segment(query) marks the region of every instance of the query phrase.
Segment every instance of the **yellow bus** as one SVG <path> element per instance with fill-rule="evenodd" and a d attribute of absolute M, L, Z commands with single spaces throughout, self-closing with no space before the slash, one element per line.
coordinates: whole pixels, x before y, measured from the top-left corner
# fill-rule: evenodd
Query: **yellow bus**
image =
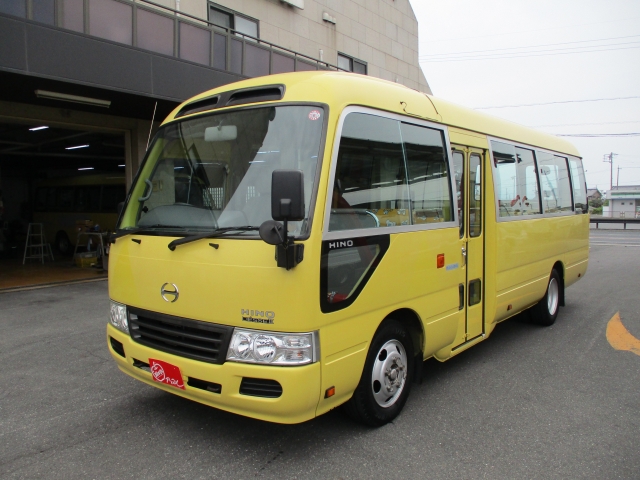
<path fill-rule="evenodd" d="M 42 223 L 45 231 L 46 239 L 54 244 L 59 252 L 63 254 L 71 253 L 76 242 L 78 232 L 76 222 L 89 220 L 103 231 L 115 231 L 118 216 L 117 205 L 125 199 L 126 193 L 124 175 L 102 175 L 86 175 L 56 178 L 40 181 L 36 188 L 35 195 L 33 222 Z"/>
<path fill-rule="evenodd" d="M 110 252 L 108 347 L 119 368 L 136 379 L 182 397 L 245 416 L 281 423 L 304 422 L 341 405 L 357 420 L 372 426 L 384 425 L 399 414 L 426 359 L 447 360 L 488 337 L 498 323 L 529 308 L 535 321 L 545 326 L 554 323 L 566 289 L 584 275 L 587 269 L 589 221 L 586 204 L 586 184 L 579 154 L 567 141 L 459 107 L 394 83 L 360 75 L 332 72 L 303 72 L 252 79 L 210 90 L 183 103 L 163 121 L 128 196 Z"/>

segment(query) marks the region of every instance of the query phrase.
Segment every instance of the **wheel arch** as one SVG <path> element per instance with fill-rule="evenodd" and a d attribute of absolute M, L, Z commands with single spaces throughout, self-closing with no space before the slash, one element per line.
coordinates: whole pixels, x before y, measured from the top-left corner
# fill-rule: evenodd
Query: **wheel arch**
<path fill-rule="evenodd" d="M 402 308 L 389 313 L 383 320 L 378 327 L 377 332 L 387 321 L 392 320 L 398 321 L 408 331 L 411 338 L 414 354 L 414 382 L 421 383 L 422 379 L 422 368 L 424 360 L 423 355 L 423 348 L 425 340 L 425 334 L 423 326 L 419 316 L 414 310 L 407 308 Z"/>

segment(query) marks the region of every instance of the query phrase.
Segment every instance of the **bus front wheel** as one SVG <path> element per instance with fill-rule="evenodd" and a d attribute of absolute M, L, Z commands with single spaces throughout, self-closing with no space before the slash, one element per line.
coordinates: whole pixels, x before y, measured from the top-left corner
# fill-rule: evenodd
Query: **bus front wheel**
<path fill-rule="evenodd" d="M 551 273 L 547 289 L 545 295 L 531 310 L 532 318 L 533 322 L 545 326 L 550 326 L 555 322 L 558 315 L 560 304 L 561 284 L 561 280 L 557 270 L 553 269 Z"/>
<path fill-rule="evenodd" d="M 355 420 L 370 426 L 379 427 L 391 421 L 399 415 L 409 395 L 414 372 L 414 359 L 413 344 L 409 333 L 400 323 L 394 320 L 390 320 L 382 325 L 374 337 L 369 350 L 360 382 L 352 397 L 345 405 L 346 412 Z"/>

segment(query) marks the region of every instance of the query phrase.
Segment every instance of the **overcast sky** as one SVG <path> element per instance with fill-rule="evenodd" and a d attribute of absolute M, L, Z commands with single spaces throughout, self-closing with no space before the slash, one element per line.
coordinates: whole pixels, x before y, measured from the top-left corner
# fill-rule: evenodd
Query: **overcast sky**
<path fill-rule="evenodd" d="M 410 0 L 419 23 L 420 64 L 434 95 L 473 108 L 632 97 L 624 99 L 485 109 L 481 111 L 553 134 L 595 135 L 637 133 L 633 136 L 565 137 L 577 147 L 584 160 L 588 186 L 609 190 L 609 164 L 603 162 L 603 155 L 614 152 L 613 186 L 617 183 L 619 166 L 619 185 L 640 185 L 640 0 Z"/>

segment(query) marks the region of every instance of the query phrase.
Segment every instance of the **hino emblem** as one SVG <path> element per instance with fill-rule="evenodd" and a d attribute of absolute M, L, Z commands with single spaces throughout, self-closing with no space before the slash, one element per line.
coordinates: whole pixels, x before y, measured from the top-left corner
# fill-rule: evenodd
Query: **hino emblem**
<path fill-rule="evenodd" d="M 275 312 L 271 311 L 252 310 L 246 309 L 241 309 L 241 313 L 242 321 L 254 323 L 273 324 L 275 319 Z"/>
<path fill-rule="evenodd" d="M 167 302 L 173 303 L 176 302 L 179 296 L 179 292 L 178 287 L 174 284 L 166 283 L 162 285 L 160 292 L 163 299 Z"/>

